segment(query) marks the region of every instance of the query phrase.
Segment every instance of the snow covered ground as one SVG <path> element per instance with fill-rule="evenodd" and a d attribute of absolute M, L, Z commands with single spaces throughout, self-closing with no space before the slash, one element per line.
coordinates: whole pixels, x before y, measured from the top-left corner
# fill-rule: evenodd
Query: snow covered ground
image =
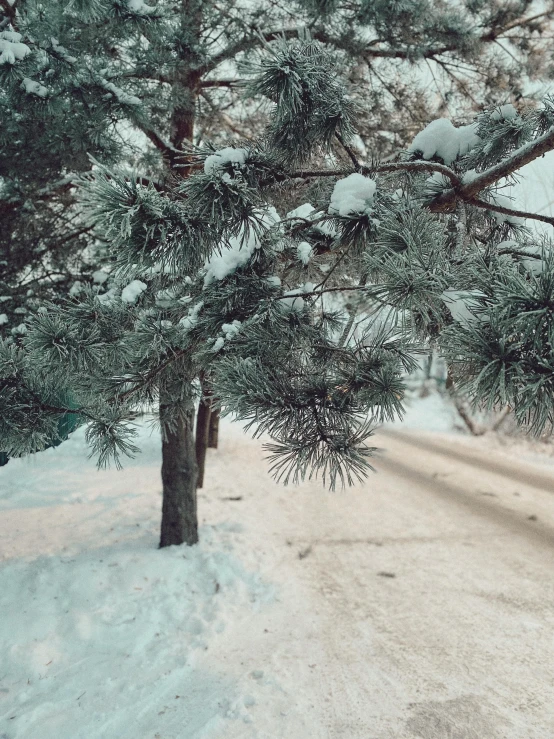
<path fill-rule="evenodd" d="M 143 453 L 122 472 L 98 471 L 86 457 L 82 431 L 65 444 L 32 459 L 12 461 L 0 471 L 1 566 L 0 571 L 0 722 L 2 739 L 70 739 L 100 737 L 199 736 L 209 729 L 224 736 L 223 724 L 228 721 L 249 721 L 252 698 L 237 691 L 236 680 L 218 671 L 216 655 L 230 627 L 244 626 L 275 596 L 273 587 L 235 552 L 240 525 L 222 520 L 215 526 L 203 525 L 201 547 L 156 550 L 160 496 L 158 439 L 144 430 L 142 441 Z M 212 648 L 215 658 L 203 656 Z"/>
<path fill-rule="evenodd" d="M 285 490 L 268 478 L 259 443 L 246 438 L 237 426 L 223 425 L 221 449 L 210 453 L 206 488 L 200 493 L 201 545 L 157 550 L 160 498 L 158 435 L 142 430 L 142 454 L 122 471 L 98 471 L 86 457 L 81 431 L 60 447 L 28 460 L 11 461 L 0 473 L 0 739 L 446 739 L 553 739 L 554 587 L 550 572 L 554 543 L 554 505 L 546 487 L 554 478 L 548 464 L 532 479 L 514 463 L 514 456 L 489 451 L 472 465 L 459 450 L 474 454 L 466 437 L 449 433 L 431 435 L 424 426 L 439 422 L 448 431 L 448 412 L 432 397 L 414 403 L 401 436 L 395 429 L 376 438 L 383 451 L 377 473 L 364 486 L 331 495 L 316 482 Z M 501 466 L 486 468 L 491 454 Z M 448 455 L 448 448 L 458 451 L 461 461 Z"/>

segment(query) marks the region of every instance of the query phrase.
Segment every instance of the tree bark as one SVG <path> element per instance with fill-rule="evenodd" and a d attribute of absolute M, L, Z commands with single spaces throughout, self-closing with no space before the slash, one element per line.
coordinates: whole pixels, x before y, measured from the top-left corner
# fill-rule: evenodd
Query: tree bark
<path fill-rule="evenodd" d="M 198 471 L 197 484 L 197 488 L 203 488 L 206 457 L 206 453 L 208 445 L 211 412 L 208 398 L 202 397 L 199 403 L 196 421 L 196 441 L 195 445 L 196 461 Z"/>
<path fill-rule="evenodd" d="M 211 410 L 208 440 L 208 448 L 213 448 L 217 450 L 218 446 L 220 414 L 219 409 L 215 408 Z"/>
<path fill-rule="evenodd" d="M 162 469 L 163 497 L 160 547 L 184 543 L 190 545 L 198 542 L 197 498 L 196 491 L 199 470 L 197 466 L 194 427 L 195 409 L 191 407 L 177 424 L 176 428 L 170 431 L 162 428 Z M 161 150 L 167 168 L 172 175 L 186 178 L 191 171 L 178 165 L 182 164 L 178 151 L 182 145 L 193 140 L 195 117 L 195 104 L 200 76 L 194 68 L 193 50 L 185 43 L 179 50 L 181 64 L 176 66 L 172 85 L 175 99 L 181 101 L 173 110 L 169 124 L 170 148 L 157 144 Z M 202 20 L 202 0 L 181 0 L 181 14 L 182 26 L 190 34 L 200 37 Z M 168 410 L 161 402 L 160 415 L 163 428 L 164 411 Z M 183 377 L 182 382 L 186 383 L 188 379 Z M 194 374 L 188 380 L 192 383 Z"/>
<path fill-rule="evenodd" d="M 179 419 L 175 428 L 171 430 L 164 430 L 162 437 L 162 467 L 163 497 L 160 548 L 172 545 L 188 544 L 192 545 L 198 542 L 198 526 L 196 489 L 197 473 L 193 428 L 194 420 L 194 409 L 192 408 Z"/>

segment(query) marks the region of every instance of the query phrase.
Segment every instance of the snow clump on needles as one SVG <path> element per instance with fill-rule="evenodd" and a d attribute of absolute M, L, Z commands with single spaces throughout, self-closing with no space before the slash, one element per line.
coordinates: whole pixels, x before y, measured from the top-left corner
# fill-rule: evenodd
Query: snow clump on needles
<path fill-rule="evenodd" d="M 248 232 L 242 231 L 238 236 L 230 238 L 227 245 L 223 246 L 220 252 L 213 255 L 204 265 L 205 270 L 204 285 L 208 285 L 215 280 L 219 281 L 224 279 L 238 268 L 246 265 L 255 251 L 261 247 L 260 232 L 252 228 Z M 270 206 L 266 211 L 258 213 L 259 223 L 262 230 L 267 230 L 280 222 L 280 217 L 274 207 Z"/>
<path fill-rule="evenodd" d="M 335 184 L 328 210 L 329 214 L 346 217 L 354 214 L 369 213 L 371 209 L 376 188 L 375 181 L 358 173 L 354 173 L 342 179 Z"/>
<path fill-rule="evenodd" d="M 430 122 L 427 127 L 417 134 L 407 152 L 414 154 L 420 152 L 423 159 L 428 160 L 436 156 L 442 159 L 445 165 L 450 166 L 458 157 L 466 154 L 481 141 L 477 133 L 477 124 L 472 124 L 456 128 L 449 119 L 443 118 Z"/>
<path fill-rule="evenodd" d="M 246 162 L 248 154 L 247 150 L 243 148 L 226 147 L 205 158 L 204 171 L 207 174 L 220 174 L 223 169 L 228 165 L 232 165 L 233 168 L 241 168 Z"/>
<path fill-rule="evenodd" d="M 31 49 L 25 44 L 21 42 L 22 37 L 21 34 L 11 31 L 4 31 L 0 33 L 0 64 L 8 64 L 13 65 L 16 61 L 24 59 L 27 55 L 31 53 Z"/>

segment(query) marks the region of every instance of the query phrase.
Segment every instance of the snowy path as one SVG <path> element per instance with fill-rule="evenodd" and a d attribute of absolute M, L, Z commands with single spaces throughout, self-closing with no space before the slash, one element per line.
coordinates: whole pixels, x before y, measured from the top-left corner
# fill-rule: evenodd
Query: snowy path
<path fill-rule="evenodd" d="M 181 547 L 164 553 L 155 550 L 159 498 L 158 455 L 154 438 L 138 461 L 123 472 L 96 473 L 83 460 L 78 438 L 34 463 L 12 463 L 0 471 L 1 604 L 4 626 L 0 625 L 0 738 L 5 739 L 474 739 L 551 739 L 554 734 L 554 468 L 526 463 L 445 435 L 382 433 L 376 441 L 385 451 L 367 485 L 331 495 L 314 482 L 286 490 L 272 483 L 257 444 L 226 425 L 220 450 L 210 456 L 206 487 L 200 498 L 205 543 L 183 561 Z"/>

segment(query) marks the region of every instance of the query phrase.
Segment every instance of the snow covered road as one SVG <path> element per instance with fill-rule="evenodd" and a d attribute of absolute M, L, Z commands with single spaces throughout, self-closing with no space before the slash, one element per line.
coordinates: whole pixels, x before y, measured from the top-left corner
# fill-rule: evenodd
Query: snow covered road
<path fill-rule="evenodd" d="M 210 455 L 206 487 L 199 498 L 205 539 L 193 556 L 155 550 L 160 498 L 156 439 L 146 441 L 143 456 L 121 473 L 91 471 L 78 437 L 32 462 L 11 463 L 0 471 L 0 608 L 0 738 L 5 739 L 412 739 L 552 739 L 554 732 L 554 467 L 523 461 L 460 436 L 388 431 L 376 437 L 383 454 L 366 486 L 330 494 L 314 482 L 286 490 L 270 481 L 258 444 L 226 424 L 220 450 Z"/>

